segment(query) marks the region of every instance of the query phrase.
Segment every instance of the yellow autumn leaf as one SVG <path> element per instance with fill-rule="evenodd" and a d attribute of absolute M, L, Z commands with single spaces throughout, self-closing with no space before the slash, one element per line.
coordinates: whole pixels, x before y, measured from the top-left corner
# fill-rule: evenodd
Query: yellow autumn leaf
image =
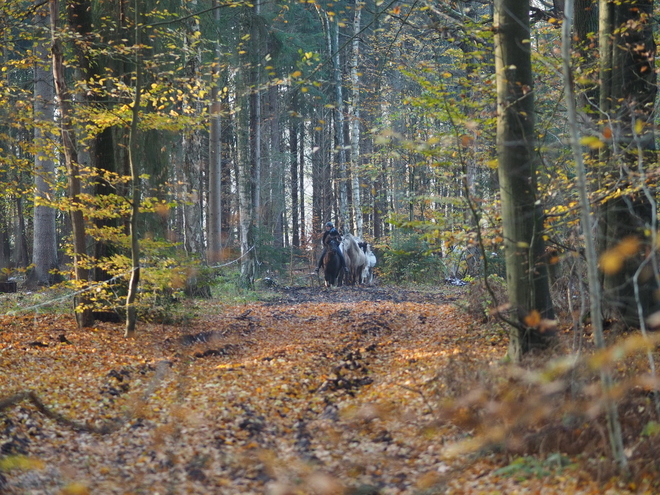
<path fill-rule="evenodd" d="M 302 72 L 300 71 L 296 71 L 291 74 L 291 77 L 296 78 L 300 77 L 302 74 Z"/>
<path fill-rule="evenodd" d="M 74 482 L 64 487 L 60 492 L 63 495 L 89 495 L 90 491 L 88 487 L 84 484 L 79 482 Z"/>
<path fill-rule="evenodd" d="M 633 236 L 628 236 L 621 241 L 615 248 L 620 254 L 626 257 L 629 257 L 637 253 L 639 249 L 639 244 L 640 242 L 638 238 Z"/>
<path fill-rule="evenodd" d="M 21 455 L 10 455 L 0 459 L 0 471 L 9 471 L 13 469 L 25 470 L 36 469 L 44 469 L 44 463 L 40 460 Z"/>
<path fill-rule="evenodd" d="M 623 265 L 624 257 L 620 253 L 615 250 L 610 250 L 604 253 L 603 253 L 599 261 L 599 265 L 602 272 L 608 275 L 614 274 L 620 271 Z"/>
<path fill-rule="evenodd" d="M 635 122 L 635 133 L 637 134 L 641 134 L 643 130 L 644 124 L 644 123 L 641 119 L 637 119 Z"/>
<path fill-rule="evenodd" d="M 605 146 L 605 143 L 595 136 L 585 136 L 580 139 L 580 144 L 588 147 L 592 149 L 599 149 Z"/>

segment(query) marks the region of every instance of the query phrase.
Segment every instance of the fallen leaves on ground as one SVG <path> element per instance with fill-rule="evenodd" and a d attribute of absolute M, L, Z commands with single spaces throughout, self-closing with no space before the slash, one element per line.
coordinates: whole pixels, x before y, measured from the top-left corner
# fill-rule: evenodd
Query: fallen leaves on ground
<path fill-rule="evenodd" d="M 452 302 L 465 296 L 461 288 L 449 294 L 343 288 L 284 292 L 278 301 L 230 306 L 208 303 L 199 318 L 176 325 L 141 324 L 135 340 L 125 340 L 122 326 L 105 323 L 81 331 L 71 316 L 48 314 L 5 316 L 0 321 L 0 399 L 28 390 L 55 413 L 89 427 L 73 428 L 43 414 L 27 400 L 0 411 L 0 458 L 15 464 L 0 465 L 0 492 L 11 494 L 138 494 L 142 493 L 303 494 L 563 493 L 626 493 L 617 481 L 596 480 L 572 460 L 536 464 L 530 459 L 509 473 L 501 470 L 513 458 L 495 448 L 450 457 L 449 447 L 472 437 L 476 427 L 466 407 L 464 425 L 457 414 L 444 421 L 441 412 L 448 403 L 458 412 L 459 398 L 469 396 L 472 386 L 498 375 L 508 342 L 501 330 L 483 330 Z M 106 427 L 107 434 L 92 433 Z"/>

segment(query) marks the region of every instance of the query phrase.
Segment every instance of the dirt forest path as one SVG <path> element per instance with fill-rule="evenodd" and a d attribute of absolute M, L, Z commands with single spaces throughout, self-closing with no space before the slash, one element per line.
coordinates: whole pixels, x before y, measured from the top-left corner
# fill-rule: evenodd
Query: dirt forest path
<path fill-rule="evenodd" d="M 196 317 L 174 325 L 142 324 L 135 340 L 124 340 L 122 327 L 104 322 L 91 330 L 79 331 L 70 315 L 3 316 L 0 325 L 0 406 L 0 493 L 15 494 L 323 494 L 541 493 L 600 493 L 597 485 L 581 474 L 520 480 L 495 474 L 508 460 L 495 451 L 472 455 L 449 455 L 451 445 L 469 437 L 475 427 L 445 420 L 439 412 L 449 401 L 458 401 L 496 368 L 506 351 L 506 336 L 469 318 L 457 305 L 467 297 L 464 287 L 431 292 L 375 287 L 342 289 L 281 288 L 266 302 L 229 306 L 211 302 L 195 307 Z M 28 400 L 6 401 L 24 390 L 33 391 L 47 408 L 61 416 L 47 417 Z M 76 422 L 74 427 L 61 421 L 63 416 Z"/>

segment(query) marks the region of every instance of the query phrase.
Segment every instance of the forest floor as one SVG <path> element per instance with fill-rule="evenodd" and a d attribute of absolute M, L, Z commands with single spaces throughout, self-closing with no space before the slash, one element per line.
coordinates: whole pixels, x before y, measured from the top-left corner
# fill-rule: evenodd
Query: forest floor
<path fill-rule="evenodd" d="M 634 461 L 643 439 L 628 454 L 636 469 L 633 481 L 624 482 L 614 474 L 608 455 L 604 423 L 596 411 L 578 426 L 547 428 L 557 411 L 543 401 L 563 393 L 546 380 L 539 388 L 529 376 L 540 375 L 530 368 L 513 367 L 504 362 L 508 338 L 500 326 L 471 318 L 463 309 L 468 289 L 453 286 L 431 291 L 384 287 L 343 288 L 295 287 L 274 289 L 267 301 L 230 306 L 216 301 L 187 301 L 194 316 L 172 325 L 141 323 L 135 340 L 124 339 L 122 324 L 99 323 L 92 329 L 78 330 L 72 316 L 46 313 L 0 316 L 0 494 L 344 494 L 348 495 L 466 493 L 656 493 L 658 478 L 649 467 L 648 456 L 660 458 L 654 450 Z M 627 401 L 634 424 L 647 425 L 648 393 Z M 559 437 L 580 448 L 573 452 L 560 446 Z M 643 438 L 637 429 L 632 440 Z"/>

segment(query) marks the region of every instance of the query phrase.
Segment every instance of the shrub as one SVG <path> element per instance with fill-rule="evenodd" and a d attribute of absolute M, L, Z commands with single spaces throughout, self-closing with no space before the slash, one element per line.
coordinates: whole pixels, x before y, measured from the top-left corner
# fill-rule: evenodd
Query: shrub
<path fill-rule="evenodd" d="M 476 281 L 470 284 L 467 300 L 467 311 L 472 317 L 485 323 L 493 317 L 496 307 L 507 302 L 506 281 L 501 277 L 497 275 L 491 275 L 486 279 L 495 297 L 494 301 L 483 280 Z"/>
<path fill-rule="evenodd" d="M 390 246 L 385 246 L 380 250 L 382 257 L 379 273 L 385 282 L 395 283 L 439 284 L 446 277 L 447 271 L 440 255 L 432 251 L 427 243 L 414 233 L 407 236 L 394 239 Z"/>

